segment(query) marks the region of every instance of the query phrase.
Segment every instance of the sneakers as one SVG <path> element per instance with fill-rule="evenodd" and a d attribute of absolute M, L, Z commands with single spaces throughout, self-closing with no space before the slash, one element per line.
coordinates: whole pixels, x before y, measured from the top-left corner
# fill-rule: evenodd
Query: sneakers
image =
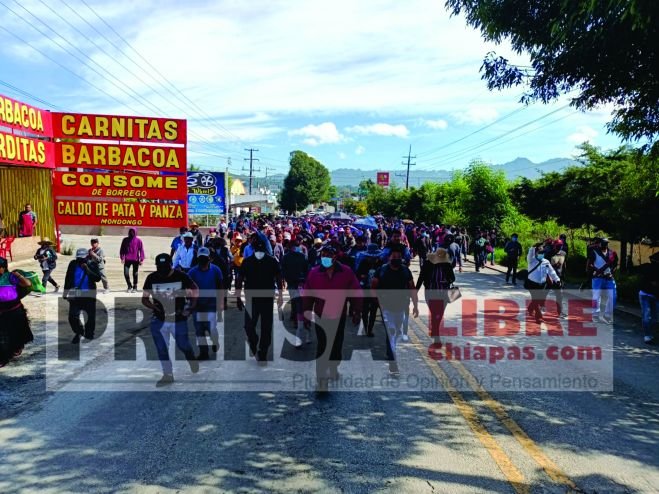
<path fill-rule="evenodd" d="M 156 382 L 156 387 L 161 387 L 172 384 L 174 381 L 174 376 L 171 374 L 164 374 L 160 380 Z"/>
<path fill-rule="evenodd" d="M 133 290 L 132 286 L 129 286 L 126 291 L 126 293 L 133 293 Z"/>
<path fill-rule="evenodd" d="M 295 347 L 297 348 L 301 348 L 303 344 L 303 338 L 302 340 L 304 328 L 298 327 L 296 331 L 295 340 Z"/>
<path fill-rule="evenodd" d="M 644 339 L 644 343 L 649 345 L 653 345 L 656 343 L 654 338 L 651 336 L 645 336 Z"/>
<path fill-rule="evenodd" d="M 137 287 L 133 287 L 131 293 L 137 293 L 138 289 L 137 291 Z"/>
<path fill-rule="evenodd" d="M 600 321 L 607 325 L 613 325 L 613 321 L 612 317 L 602 316 Z"/>
<path fill-rule="evenodd" d="M 57 285 L 55 288 L 54 293 L 58 293 L 61 287 L 59 286 L 61 285 Z"/>
<path fill-rule="evenodd" d="M 409 336 L 407 334 L 403 334 L 402 337 L 402 341 L 405 342 L 409 342 L 410 340 Z"/>

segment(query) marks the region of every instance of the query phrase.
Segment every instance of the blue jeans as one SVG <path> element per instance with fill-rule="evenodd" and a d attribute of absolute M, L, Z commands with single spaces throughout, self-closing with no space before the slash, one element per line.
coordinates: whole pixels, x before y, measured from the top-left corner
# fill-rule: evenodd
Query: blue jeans
<path fill-rule="evenodd" d="M 605 317 L 612 318 L 617 296 L 616 285 L 614 278 L 606 279 L 608 278 L 592 278 L 592 284 L 593 312 L 593 316 L 599 316 L 601 309 L 601 301 L 602 295 L 606 294 L 606 304 L 604 310 Z"/>
<path fill-rule="evenodd" d="M 396 349 L 398 337 L 403 334 L 404 330 L 405 316 L 406 312 L 409 317 L 409 310 L 401 311 L 390 311 L 383 308 L 382 312 L 385 328 L 386 350 L 387 360 L 393 361 L 396 360 Z"/>
<path fill-rule="evenodd" d="M 642 325 L 644 332 L 644 336 L 649 337 L 654 337 L 653 326 L 657 323 L 659 312 L 659 299 L 650 295 L 639 293 L 639 300 L 641 308 L 642 321 Z"/>
<path fill-rule="evenodd" d="M 187 356 L 193 355 L 193 350 L 188 338 L 187 325 L 187 321 L 172 322 L 168 321 L 162 321 L 152 317 L 150 325 L 151 332 L 162 368 L 164 374 L 172 374 L 173 368 L 169 354 L 169 345 L 170 335 L 174 336 L 178 348 Z"/>

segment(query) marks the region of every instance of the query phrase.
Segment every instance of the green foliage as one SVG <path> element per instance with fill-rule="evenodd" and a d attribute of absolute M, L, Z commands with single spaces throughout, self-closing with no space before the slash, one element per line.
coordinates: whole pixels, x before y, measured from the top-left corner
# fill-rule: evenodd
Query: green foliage
<path fill-rule="evenodd" d="M 446 5 L 453 15 L 464 14 L 469 25 L 481 30 L 484 40 L 500 43 L 507 38 L 515 52 L 528 54 L 532 67 L 520 67 L 511 64 L 504 58 L 489 52 L 484 61 L 482 74 L 490 89 L 501 89 L 526 83 L 530 89 L 522 100 L 548 102 L 573 91 L 578 92 L 571 102 L 577 109 L 586 110 L 609 102 L 617 105 L 608 129 L 628 139 L 655 138 L 659 131 L 659 82 L 651 68 L 659 66 L 658 50 L 643 48 L 653 46 L 659 38 L 659 2 L 643 0 L 538 1 L 518 0 L 447 0 Z"/>
<path fill-rule="evenodd" d="M 470 225 L 486 228 L 498 227 L 506 216 L 514 211 L 508 192 L 508 184 L 503 171 L 495 171 L 490 167 L 482 162 L 474 161 L 469 166 L 463 175 L 466 186 L 466 193 L 463 197 L 463 207 L 466 218 Z"/>
<path fill-rule="evenodd" d="M 304 208 L 310 204 L 326 200 L 330 191 L 330 185 L 331 181 L 328 169 L 315 159 L 302 151 L 291 151 L 290 158 L 290 167 L 289 172 L 285 179 L 279 201 L 281 208 L 290 212 L 297 211 Z"/>
<path fill-rule="evenodd" d="M 364 216 L 368 215 L 368 210 L 367 205 L 365 201 L 356 201 L 348 197 L 343 203 L 343 207 L 346 213 L 353 214 L 360 216 Z"/>
<path fill-rule="evenodd" d="M 68 243 L 64 244 L 61 248 L 61 251 L 62 255 L 69 256 L 73 256 L 75 249 L 76 251 L 75 246 L 71 243 L 66 242 Z"/>

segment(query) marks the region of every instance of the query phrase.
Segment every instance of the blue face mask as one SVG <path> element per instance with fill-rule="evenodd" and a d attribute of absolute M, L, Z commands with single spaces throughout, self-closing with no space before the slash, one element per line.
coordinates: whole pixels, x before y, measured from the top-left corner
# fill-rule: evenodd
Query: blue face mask
<path fill-rule="evenodd" d="M 512 241 L 517 241 L 518 239 L 518 237 L 514 236 L 512 237 Z"/>
<path fill-rule="evenodd" d="M 321 263 L 323 267 L 327 269 L 331 267 L 333 263 L 333 259 L 330 257 L 321 257 Z"/>
<path fill-rule="evenodd" d="M 537 260 L 542 261 L 544 259 L 544 255 L 542 254 L 537 254 L 536 257 Z"/>

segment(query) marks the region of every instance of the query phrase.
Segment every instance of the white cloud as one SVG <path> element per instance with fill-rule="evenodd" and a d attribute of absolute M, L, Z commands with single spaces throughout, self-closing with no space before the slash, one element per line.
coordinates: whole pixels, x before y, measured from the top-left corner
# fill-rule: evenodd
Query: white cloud
<path fill-rule="evenodd" d="M 338 156 L 340 160 L 345 160 L 347 157 L 345 153 L 344 152 L 340 152 L 336 154 L 338 155 L 336 156 Z"/>
<path fill-rule="evenodd" d="M 350 133 L 354 133 L 362 135 L 373 135 L 393 137 L 405 138 L 409 135 L 409 131 L 405 125 L 401 124 L 394 125 L 383 123 L 378 123 L 370 125 L 358 125 L 346 128 L 346 131 Z"/>
<path fill-rule="evenodd" d="M 355 154 L 358 155 L 362 155 L 365 153 L 366 149 L 361 145 L 359 145 L 355 150 Z"/>
<path fill-rule="evenodd" d="M 588 126 L 579 126 L 575 132 L 571 134 L 567 137 L 567 141 L 576 145 L 582 144 L 584 142 L 592 142 L 597 137 L 598 133 L 597 131 Z"/>
<path fill-rule="evenodd" d="M 422 119 L 422 123 L 426 126 L 432 129 L 439 130 L 444 130 L 448 128 L 448 123 L 446 120 L 442 119 L 432 120 Z"/>
<path fill-rule="evenodd" d="M 494 106 L 487 104 L 480 105 L 469 105 L 466 111 L 458 112 L 454 113 L 455 118 L 461 123 L 465 124 L 478 125 L 491 123 L 492 121 L 496 120 L 499 115 L 498 111 Z"/>
<path fill-rule="evenodd" d="M 345 138 L 338 130 L 335 124 L 331 122 L 326 122 L 319 125 L 315 125 L 311 124 L 299 129 L 288 132 L 289 136 L 301 136 L 307 138 L 302 141 L 308 145 L 315 146 L 323 144 L 329 144 L 342 142 Z"/>

